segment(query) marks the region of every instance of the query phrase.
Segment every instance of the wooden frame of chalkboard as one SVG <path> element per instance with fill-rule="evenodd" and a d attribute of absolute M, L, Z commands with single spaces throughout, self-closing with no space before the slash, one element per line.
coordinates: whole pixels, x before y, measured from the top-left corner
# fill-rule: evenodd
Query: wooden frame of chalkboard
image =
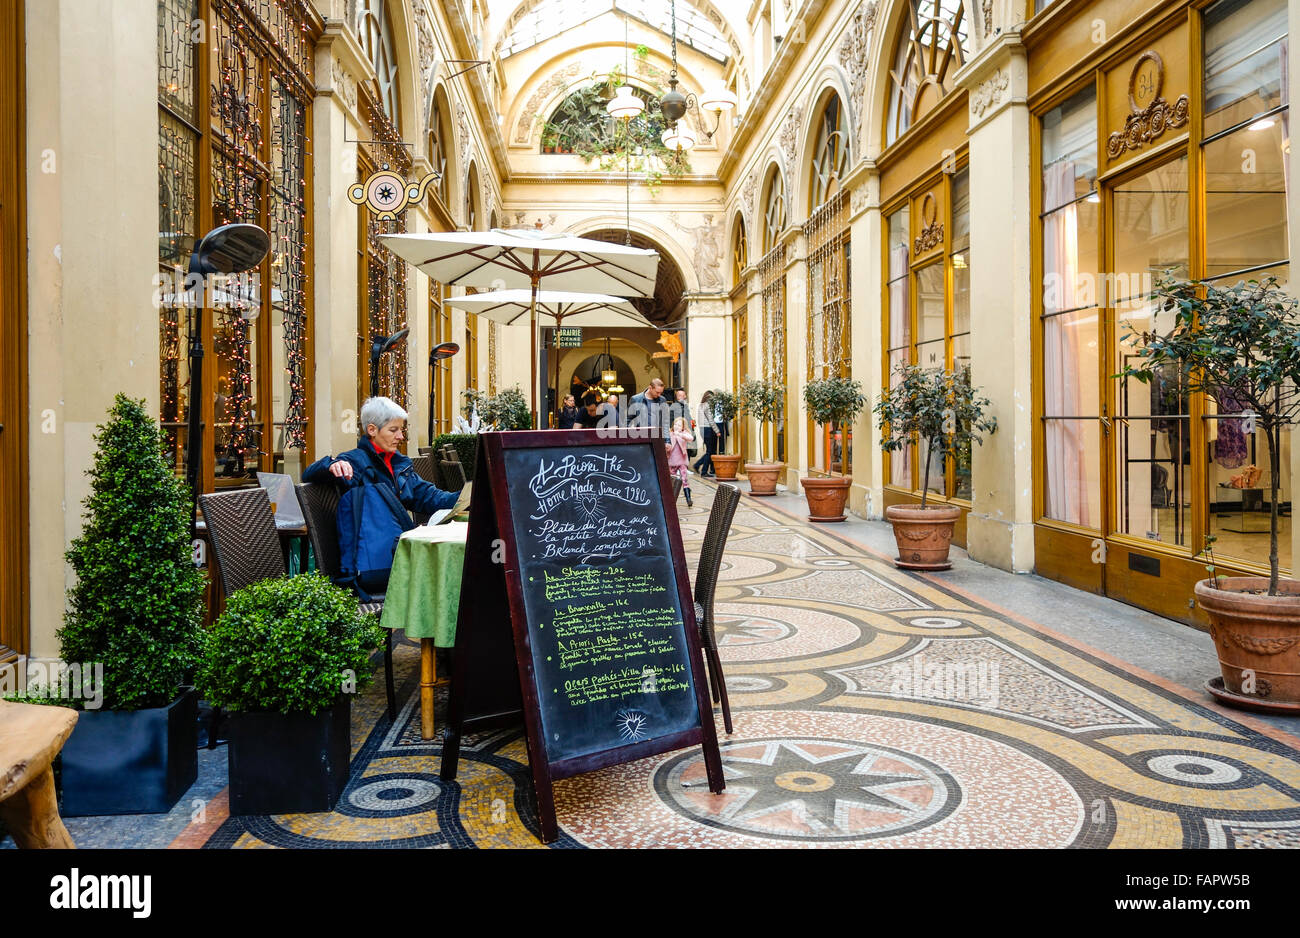
<path fill-rule="evenodd" d="M 555 780 L 691 746 L 702 744 L 710 791 L 721 792 L 725 785 L 684 551 L 669 479 L 664 438 L 658 428 L 516 432 L 481 434 L 472 498 L 441 777 L 448 782 L 456 777 L 463 735 L 523 720 L 542 843 L 558 838 L 552 784 Z"/>

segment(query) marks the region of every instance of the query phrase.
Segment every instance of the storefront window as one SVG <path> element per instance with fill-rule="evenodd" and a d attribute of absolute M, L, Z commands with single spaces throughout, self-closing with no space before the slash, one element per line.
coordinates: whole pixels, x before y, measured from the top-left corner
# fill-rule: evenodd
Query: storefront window
<path fill-rule="evenodd" d="M 965 167 L 953 175 L 941 177 L 913 192 L 905 205 L 887 216 L 886 344 L 891 387 L 897 383 L 897 366 L 910 363 L 933 369 L 969 369 L 970 359 L 970 318 L 969 275 L 973 259 L 970 241 L 969 175 Z M 918 493 L 924 482 L 928 461 L 929 491 L 942 497 L 970 499 L 970 452 L 963 450 L 945 464 L 940 452 L 929 453 L 925 441 L 920 441 L 919 463 L 914 457 L 916 446 L 888 454 L 890 484 Z"/>

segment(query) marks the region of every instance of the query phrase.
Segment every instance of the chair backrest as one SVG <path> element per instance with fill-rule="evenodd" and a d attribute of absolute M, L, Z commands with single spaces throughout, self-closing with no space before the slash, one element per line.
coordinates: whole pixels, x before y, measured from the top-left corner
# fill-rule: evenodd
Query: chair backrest
<path fill-rule="evenodd" d="M 227 596 L 241 588 L 268 578 L 286 575 L 284 560 L 267 490 L 258 486 L 229 492 L 199 495 L 209 538 L 219 567 L 223 593 Z"/>
<path fill-rule="evenodd" d="M 335 484 L 297 484 L 295 488 L 308 530 L 309 537 L 318 570 L 332 579 L 340 575 L 341 565 L 336 516 L 341 494 Z"/>
<path fill-rule="evenodd" d="M 740 500 L 740 491 L 735 485 L 724 485 L 717 486 L 701 550 L 695 585 L 695 602 L 709 609 L 712 603 L 722 559 L 732 520 Z"/>
<path fill-rule="evenodd" d="M 433 449 L 430 445 L 430 447 L 418 447 L 417 449 L 419 455 L 430 455 L 433 453 Z"/>
<path fill-rule="evenodd" d="M 438 481 L 434 463 L 434 457 L 431 455 L 419 455 L 411 459 L 412 466 L 417 475 L 422 479 L 436 485 Z"/>
<path fill-rule="evenodd" d="M 463 466 L 459 461 L 447 461 L 442 464 L 442 470 L 445 483 L 443 487 L 446 491 L 460 492 L 467 483 Z"/>

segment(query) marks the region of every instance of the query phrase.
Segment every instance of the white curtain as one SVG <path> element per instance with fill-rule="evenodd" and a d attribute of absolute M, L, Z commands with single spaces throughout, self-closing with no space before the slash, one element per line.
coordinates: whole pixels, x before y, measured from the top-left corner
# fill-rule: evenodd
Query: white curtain
<path fill-rule="evenodd" d="M 1043 221 L 1045 312 L 1078 307 L 1078 211 L 1075 196 L 1075 164 L 1067 159 L 1044 168 L 1044 205 L 1051 206 L 1073 203 L 1048 214 Z M 1091 524 L 1087 496 L 1088 486 L 1084 420 L 1048 420 L 1045 425 L 1046 487 L 1046 516 L 1086 526 Z M 1043 346 L 1044 402 L 1046 417 L 1081 415 L 1078 333 L 1069 313 L 1044 319 Z"/>
<path fill-rule="evenodd" d="M 909 346 L 911 341 L 910 330 L 908 245 L 904 243 L 891 246 L 889 254 L 889 311 L 890 321 L 889 344 L 893 346 Z M 891 483 L 911 489 L 911 458 L 914 447 L 910 446 L 891 454 Z M 899 361 L 906 362 L 908 352 L 904 349 L 890 353 L 890 375 L 887 379 L 892 387 L 894 381 L 892 370 Z"/>

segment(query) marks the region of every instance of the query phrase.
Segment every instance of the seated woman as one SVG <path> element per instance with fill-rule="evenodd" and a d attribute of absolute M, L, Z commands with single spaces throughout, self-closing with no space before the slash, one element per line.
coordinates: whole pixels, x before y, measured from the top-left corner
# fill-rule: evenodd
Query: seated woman
<path fill-rule="evenodd" d="M 344 490 L 338 509 L 338 532 L 342 575 L 340 580 L 373 597 L 385 592 L 399 533 L 415 525 L 401 508 L 427 514 L 456 505 L 458 493 L 444 491 L 417 476 L 410 459 L 396 450 L 404 438 L 408 413 L 388 397 L 372 397 L 363 403 L 359 419 L 365 435 L 355 448 L 336 457 L 325 456 L 303 471 L 303 482 L 315 484 L 333 484 Z M 366 497 L 366 486 L 372 487 L 372 497 Z"/>

